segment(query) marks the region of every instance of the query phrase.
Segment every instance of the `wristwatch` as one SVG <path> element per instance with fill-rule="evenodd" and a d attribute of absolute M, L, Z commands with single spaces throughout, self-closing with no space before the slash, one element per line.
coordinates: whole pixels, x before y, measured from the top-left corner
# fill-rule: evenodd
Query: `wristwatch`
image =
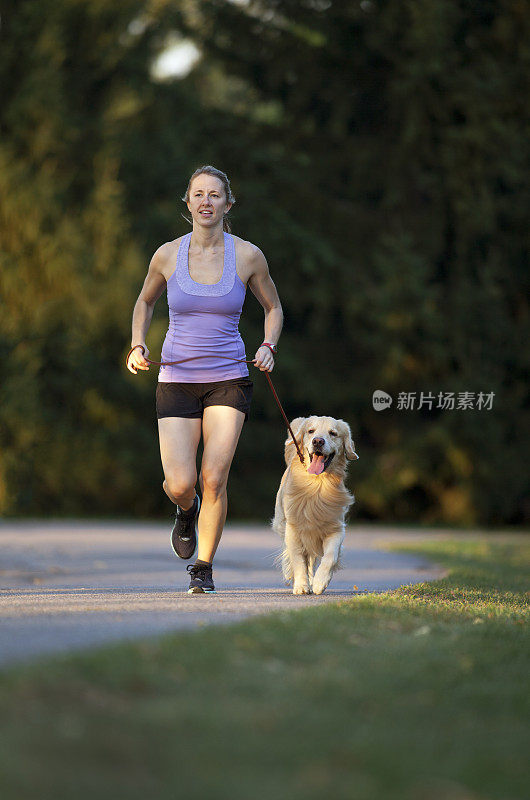
<path fill-rule="evenodd" d="M 277 353 L 277 349 L 276 345 L 267 342 L 263 342 L 260 346 L 265 346 L 269 347 L 269 348 L 274 355 Z"/>

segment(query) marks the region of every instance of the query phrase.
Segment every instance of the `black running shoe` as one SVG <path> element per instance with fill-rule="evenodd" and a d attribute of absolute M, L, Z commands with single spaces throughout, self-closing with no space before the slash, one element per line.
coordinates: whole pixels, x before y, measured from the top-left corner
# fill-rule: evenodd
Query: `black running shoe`
<path fill-rule="evenodd" d="M 201 503 L 199 496 L 196 493 L 193 506 L 185 512 L 177 504 L 177 510 L 175 516 L 175 523 L 171 535 L 171 544 L 176 555 L 185 560 L 191 559 L 195 552 L 197 545 L 196 521 L 198 516 Z"/>
<path fill-rule="evenodd" d="M 190 573 L 191 578 L 188 593 L 215 593 L 215 587 L 213 582 L 212 569 L 212 565 L 196 564 L 186 566 L 186 570 Z"/>

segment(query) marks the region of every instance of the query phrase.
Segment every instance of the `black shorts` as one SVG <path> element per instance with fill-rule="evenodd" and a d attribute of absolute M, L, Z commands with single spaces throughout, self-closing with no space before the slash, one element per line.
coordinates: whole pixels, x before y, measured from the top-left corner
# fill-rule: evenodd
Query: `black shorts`
<path fill-rule="evenodd" d="M 158 382 L 156 393 L 156 410 L 158 419 L 168 417 L 202 418 L 204 408 L 213 405 L 226 405 L 237 409 L 245 413 L 245 421 L 248 421 L 253 389 L 253 380 L 246 376 L 238 378 L 206 383 Z"/>

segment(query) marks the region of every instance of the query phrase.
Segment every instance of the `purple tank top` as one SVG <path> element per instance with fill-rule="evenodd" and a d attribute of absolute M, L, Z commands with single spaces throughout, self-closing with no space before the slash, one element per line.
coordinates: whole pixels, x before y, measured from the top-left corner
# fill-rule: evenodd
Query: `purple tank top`
<path fill-rule="evenodd" d="M 216 284 L 201 284 L 194 281 L 189 274 L 188 255 L 192 232 L 182 236 L 178 251 L 176 268 L 167 282 L 167 295 L 169 310 L 169 326 L 162 348 L 161 361 L 175 361 L 197 355 L 209 356 L 188 361 L 179 365 L 160 367 L 158 382 L 181 382 L 192 383 L 215 382 L 249 375 L 247 363 L 236 363 L 220 356 L 228 356 L 234 359 L 245 359 L 245 347 L 238 328 L 238 324 L 247 289 L 236 272 L 235 243 L 232 235 L 224 232 L 224 260 L 222 277 Z"/>

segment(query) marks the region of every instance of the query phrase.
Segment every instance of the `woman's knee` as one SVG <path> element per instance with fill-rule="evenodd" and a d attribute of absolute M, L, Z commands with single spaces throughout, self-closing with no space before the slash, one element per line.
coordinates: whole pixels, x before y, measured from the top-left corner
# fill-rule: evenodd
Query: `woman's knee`
<path fill-rule="evenodd" d="M 171 474 L 166 476 L 164 483 L 164 488 L 167 488 L 170 494 L 177 499 L 192 494 L 192 496 L 195 489 L 197 478 L 196 474 L 194 475 Z"/>
<path fill-rule="evenodd" d="M 224 472 L 220 472 L 217 470 L 201 470 L 202 480 L 202 492 L 217 495 L 219 495 L 226 491 L 227 483 L 227 476 Z"/>

